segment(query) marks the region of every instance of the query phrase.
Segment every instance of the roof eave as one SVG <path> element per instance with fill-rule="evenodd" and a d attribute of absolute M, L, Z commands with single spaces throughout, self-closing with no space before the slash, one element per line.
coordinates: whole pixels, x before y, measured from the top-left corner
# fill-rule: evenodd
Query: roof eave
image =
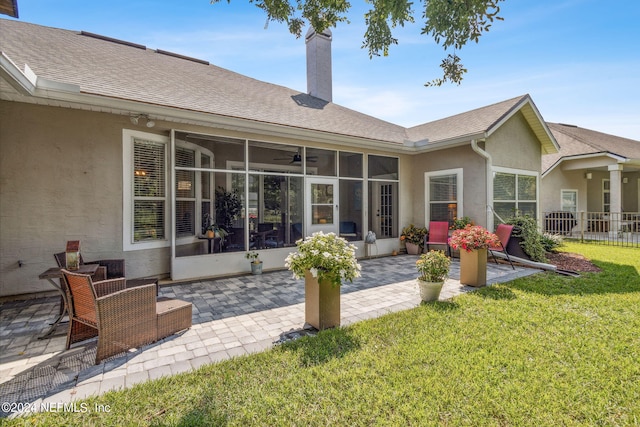
<path fill-rule="evenodd" d="M 597 153 L 579 154 L 561 157 L 542 173 L 543 178 L 562 163 L 566 161 L 586 159 L 596 157 L 607 157 L 611 158 L 615 160 L 619 163 L 628 163 L 630 162 L 635 163 L 634 160 L 636 159 L 631 159 L 608 152 L 595 152 Z"/>
<path fill-rule="evenodd" d="M 23 96 L 27 97 L 31 103 L 46 104 L 52 102 L 56 105 L 63 103 L 70 107 L 86 110 L 108 112 L 125 115 L 143 112 L 152 116 L 157 120 L 211 127 L 212 126 L 230 130 L 334 144 L 371 148 L 389 151 L 409 151 L 402 142 L 379 140 L 355 136 L 261 121 L 183 109 L 163 105 L 151 104 L 83 92 L 76 86 L 40 78 L 34 75 L 29 76 L 21 71 L 7 56 L 3 54 L 0 63 L 1 76 Z"/>
<path fill-rule="evenodd" d="M 548 127 L 542 116 L 529 95 L 526 95 L 500 118 L 489 127 L 486 132 L 488 137 L 519 111 L 521 111 L 525 119 L 540 142 L 542 150 L 542 154 L 553 154 L 559 152 L 560 148 L 557 141 Z"/>
<path fill-rule="evenodd" d="M 480 132 L 478 133 L 470 134 L 433 142 L 428 140 L 417 141 L 412 144 L 412 151 L 416 153 L 421 153 L 440 150 L 443 149 L 466 145 L 472 140 L 484 140 L 487 136 L 487 132 Z"/>

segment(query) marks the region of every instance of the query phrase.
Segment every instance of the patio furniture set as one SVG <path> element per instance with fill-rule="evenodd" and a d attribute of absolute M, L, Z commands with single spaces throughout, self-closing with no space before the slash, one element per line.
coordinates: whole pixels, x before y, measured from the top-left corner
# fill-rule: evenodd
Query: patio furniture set
<path fill-rule="evenodd" d="M 107 358 L 147 344 L 155 342 L 192 326 L 192 304 L 181 300 L 158 297 L 158 280 L 154 278 L 140 279 L 125 279 L 124 260 L 105 260 L 86 262 L 80 258 L 80 266 L 76 271 L 67 270 L 65 253 L 59 253 L 54 255 L 59 267 L 49 269 L 40 275 L 40 279 L 47 279 L 61 294 L 60 314 L 48 332 L 42 338 L 49 337 L 66 313 L 69 318 L 66 347 L 68 350 L 72 344 L 97 337 L 96 365 Z M 59 285 L 53 280 L 59 278 Z"/>

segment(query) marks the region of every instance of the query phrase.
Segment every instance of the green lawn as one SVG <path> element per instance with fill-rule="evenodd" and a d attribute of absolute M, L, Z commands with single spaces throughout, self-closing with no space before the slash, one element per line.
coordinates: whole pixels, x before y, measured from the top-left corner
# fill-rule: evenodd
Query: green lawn
<path fill-rule="evenodd" d="M 46 413 L 10 422 L 28 425 L 266 425 L 370 426 L 477 425 L 539 426 L 544 425 L 640 425 L 640 250 L 570 243 L 562 249 L 583 254 L 604 270 L 574 278 L 545 273 L 463 295 L 447 302 L 438 302 L 323 333 L 258 354 L 204 367 L 195 372 L 141 384 L 130 390 L 109 393 L 87 401 L 90 405 L 110 405 L 111 413 Z"/>

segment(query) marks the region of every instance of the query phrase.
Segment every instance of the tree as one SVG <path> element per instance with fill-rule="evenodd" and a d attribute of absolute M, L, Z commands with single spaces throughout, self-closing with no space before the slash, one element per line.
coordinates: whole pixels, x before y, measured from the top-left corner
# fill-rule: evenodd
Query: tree
<path fill-rule="evenodd" d="M 426 86 L 439 86 L 448 81 L 459 85 L 466 71 L 457 52 L 469 41 L 478 42 L 481 35 L 489 30 L 494 20 L 504 20 L 499 15 L 499 2 L 505 0 L 421 0 L 423 25 L 421 33 L 430 36 L 445 49 L 453 48 L 453 52 L 443 59 L 441 65 L 443 76 L 426 83 Z M 297 37 L 302 36 L 302 30 L 307 22 L 318 32 L 335 26 L 340 22 L 348 23 L 347 13 L 352 5 L 346 0 L 248 0 L 267 13 L 267 21 L 274 21 L 287 24 L 289 31 Z M 387 56 L 391 45 L 399 43 L 393 36 L 392 28 L 415 22 L 413 4 L 410 0 L 364 0 L 372 6 L 365 16 L 366 28 L 362 47 L 367 48 L 370 57 L 382 55 Z M 212 5 L 221 0 L 211 0 Z"/>

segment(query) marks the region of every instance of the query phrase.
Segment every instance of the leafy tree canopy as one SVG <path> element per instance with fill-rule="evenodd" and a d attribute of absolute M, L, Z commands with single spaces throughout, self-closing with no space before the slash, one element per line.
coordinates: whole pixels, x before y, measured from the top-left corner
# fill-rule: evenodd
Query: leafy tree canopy
<path fill-rule="evenodd" d="M 430 36 L 445 49 L 453 48 L 454 52 L 443 59 L 441 65 L 443 76 L 426 83 L 426 86 L 439 86 L 448 81 L 452 83 L 460 84 L 466 71 L 456 51 L 460 49 L 469 41 L 478 42 L 481 35 L 489 30 L 494 20 L 501 20 L 499 4 L 502 0 L 421 0 L 419 4 L 421 19 L 424 23 L 421 33 Z M 302 30 L 308 22 L 318 33 L 341 22 L 349 23 L 347 14 L 352 5 L 346 0 L 248 0 L 266 13 L 268 21 L 285 22 L 291 33 L 298 37 L 302 36 Z M 362 47 L 368 49 L 370 57 L 382 55 L 387 56 L 391 45 L 399 43 L 393 35 L 392 28 L 415 22 L 417 12 L 413 9 L 414 3 L 408 0 L 365 0 L 371 7 L 365 15 L 366 29 Z M 212 5 L 221 0 L 211 0 Z"/>

